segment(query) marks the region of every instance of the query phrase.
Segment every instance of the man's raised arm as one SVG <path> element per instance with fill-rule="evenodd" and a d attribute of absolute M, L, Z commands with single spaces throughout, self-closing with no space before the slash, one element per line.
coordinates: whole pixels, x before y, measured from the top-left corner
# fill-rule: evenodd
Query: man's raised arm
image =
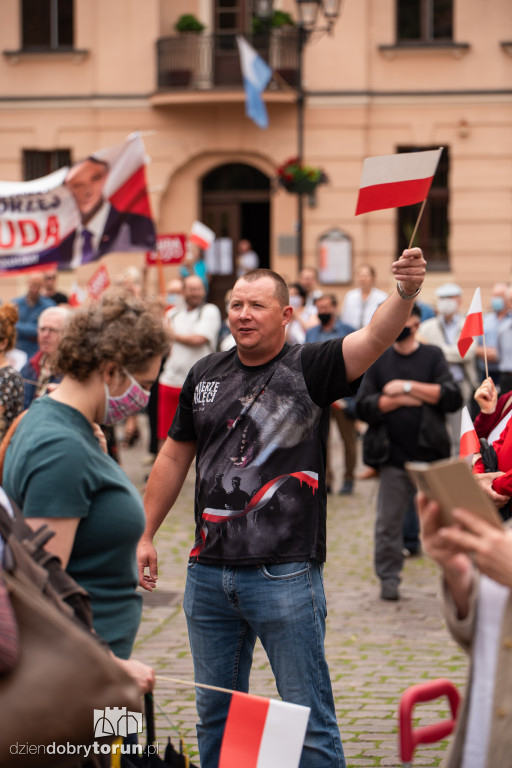
<path fill-rule="evenodd" d="M 392 270 L 398 287 L 378 308 L 367 326 L 345 337 L 343 344 L 343 353 L 348 381 L 353 381 L 363 374 L 374 361 L 394 342 L 404 326 L 417 295 L 423 283 L 426 271 L 426 264 L 420 248 L 405 249 L 399 260 L 393 263 Z"/>
<path fill-rule="evenodd" d="M 191 464 L 196 452 L 196 442 L 179 442 L 168 437 L 157 457 L 149 477 L 144 499 L 144 503 L 146 515 L 146 528 L 137 548 L 137 556 L 139 572 L 139 585 L 148 591 L 152 591 L 156 585 L 158 574 L 156 549 L 153 544 L 153 538 L 179 495 Z M 145 573 L 147 567 L 149 572 Z"/>

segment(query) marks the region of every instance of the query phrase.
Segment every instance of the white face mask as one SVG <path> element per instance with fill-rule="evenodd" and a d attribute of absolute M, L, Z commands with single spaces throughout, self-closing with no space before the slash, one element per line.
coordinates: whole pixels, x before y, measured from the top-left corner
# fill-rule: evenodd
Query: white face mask
<path fill-rule="evenodd" d="M 290 296 L 289 301 L 290 305 L 294 308 L 298 308 L 302 306 L 302 300 L 300 296 Z"/>
<path fill-rule="evenodd" d="M 457 299 L 453 298 L 441 298 L 437 300 L 436 306 L 438 313 L 444 316 L 450 316 L 456 313 L 458 308 L 458 303 Z"/>

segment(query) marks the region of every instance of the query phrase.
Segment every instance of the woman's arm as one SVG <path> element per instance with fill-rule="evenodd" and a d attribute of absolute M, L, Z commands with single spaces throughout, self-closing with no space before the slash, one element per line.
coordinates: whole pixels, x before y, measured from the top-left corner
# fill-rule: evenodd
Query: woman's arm
<path fill-rule="evenodd" d="M 54 537 L 50 539 L 45 548 L 60 559 L 63 568 L 67 567 L 73 546 L 80 518 L 52 518 L 35 517 L 26 519 L 27 524 L 34 530 L 39 529 L 45 522 L 51 530 L 55 533 Z"/>

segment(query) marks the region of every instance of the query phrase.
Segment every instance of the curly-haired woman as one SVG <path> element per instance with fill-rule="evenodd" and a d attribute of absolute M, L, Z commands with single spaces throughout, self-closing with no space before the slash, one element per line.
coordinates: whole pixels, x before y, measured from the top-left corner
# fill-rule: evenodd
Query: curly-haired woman
<path fill-rule="evenodd" d="M 0 307 L 0 440 L 14 419 L 23 410 L 23 380 L 20 374 L 10 364 L 6 353 L 14 348 L 16 339 L 16 329 L 15 325 L 18 318 L 18 311 L 16 305 L 7 304 Z"/>
<path fill-rule="evenodd" d="M 66 325 L 57 354 L 56 367 L 63 375 L 62 381 L 53 392 L 34 401 L 16 430 L 6 453 L 3 480 L 4 489 L 20 506 L 29 523 L 47 522 L 56 535 L 47 546 L 59 557 L 70 574 L 91 595 L 94 629 L 106 640 L 114 654 L 121 659 L 129 659 L 141 615 L 141 596 L 136 591 L 138 580 L 135 548 L 144 529 L 144 513 L 140 495 L 119 466 L 102 449 L 96 436 L 96 424 L 112 424 L 142 409 L 147 403 L 150 388 L 158 376 L 162 356 L 167 352 L 168 342 L 159 317 L 141 300 L 122 291 L 115 290 L 105 294 L 100 301 L 77 310 Z"/>

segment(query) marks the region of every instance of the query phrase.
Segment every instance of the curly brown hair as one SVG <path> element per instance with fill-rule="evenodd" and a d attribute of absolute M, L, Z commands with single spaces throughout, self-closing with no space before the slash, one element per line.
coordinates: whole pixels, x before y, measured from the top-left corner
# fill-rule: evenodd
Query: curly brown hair
<path fill-rule="evenodd" d="M 8 303 L 4 305 L 0 306 L 0 341 L 7 340 L 7 345 L 4 351 L 9 351 L 14 348 L 16 341 L 16 329 L 15 325 L 18 319 L 18 309 L 16 305 Z"/>
<path fill-rule="evenodd" d="M 122 289 L 116 288 L 105 292 L 99 301 L 84 306 L 75 311 L 65 328 L 57 353 L 56 367 L 62 374 L 70 376 L 80 381 L 85 381 L 104 362 L 113 362 L 133 373 L 143 370 L 155 356 L 164 356 L 169 350 L 169 341 L 157 311 L 154 307 Z"/>

